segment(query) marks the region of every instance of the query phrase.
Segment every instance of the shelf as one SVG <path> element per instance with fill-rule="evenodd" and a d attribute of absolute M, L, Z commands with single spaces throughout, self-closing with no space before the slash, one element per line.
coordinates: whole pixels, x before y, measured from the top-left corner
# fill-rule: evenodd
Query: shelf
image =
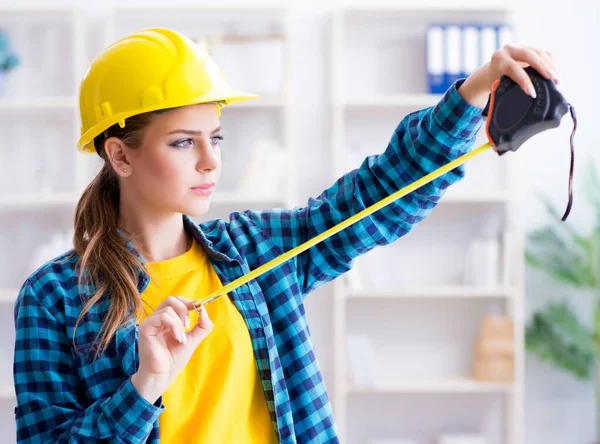
<path fill-rule="evenodd" d="M 355 5 L 342 8 L 341 11 L 345 13 L 370 14 L 384 14 L 392 12 L 410 13 L 411 12 L 501 12 L 512 11 L 515 7 L 510 3 L 516 3 L 511 1 L 505 2 L 495 2 L 486 3 L 471 1 L 465 1 L 452 3 L 442 0 L 428 0 L 421 3 L 414 2 L 402 4 L 400 3 L 379 5 L 375 6 L 369 5 Z"/>
<path fill-rule="evenodd" d="M 457 194 L 448 194 L 442 197 L 439 203 L 442 204 L 506 204 L 510 202 L 510 195 L 505 192 L 498 192 L 496 193 L 481 193 Z"/>
<path fill-rule="evenodd" d="M 349 299 L 409 299 L 416 298 L 421 299 L 425 298 L 438 299 L 470 298 L 474 299 L 513 298 L 513 293 L 512 289 L 505 287 L 486 287 L 464 286 L 458 285 L 456 286 L 443 286 L 417 287 L 401 289 L 393 291 L 374 291 L 362 290 L 358 291 L 349 289 L 346 297 Z"/>
<path fill-rule="evenodd" d="M 226 110 L 236 108 L 276 108 L 280 107 L 282 108 L 286 106 L 285 96 L 281 94 L 259 94 L 257 98 L 241 102 L 231 104 L 231 105 L 225 108 Z M 252 93 L 252 90 L 247 92 Z"/>
<path fill-rule="evenodd" d="M 70 110 L 75 110 L 77 105 L 77 100 L 73 97 L 52 97 L 42 98 L 2 97 L 0 100 L 0 111 L 31 110 L 55 110 L 59 109 Z"/>
<path fill-rule="evenodd" d="M 192 12 L 196 11 L 203 12 L 227 12 L 231 11 L 235 12 L 248 10 L 255 11 L 263 11 L 280 12 L 286 9 L 280 6 L 260 3 L 254 4 L 250 3 L 242 5 L 202 5 L 198 4 L 182 5 L 168 5 L 118 6 L 113 9 L 120 15 L 124 13 L 134 13 L 173 12 Z"/>
<path fill-rule="evenodd" d="M 347 388 L 347 394 L 391 394 L 414 393 L 508 393 L 512 391 L 513 383 L 491 382 L 485 382 L 469 379 L 451 379 L 443 380 L 407 380 L 380 384 L 368 387 L 351 386 Z"/>
<path fill-rule="evenodd" d="M 17 289 L 0 289 L 0 304 L 13 303 L 14 303 L 19 292 L 19 290 Z"/>
<path fill-rule="evenodd" d="M 75 206 L 79 197 L 73 194 L 66 193 L 62 194 L 42 195 L 28 194 L 30 195 L 17 195 L 9 197 L 0 197 L 0 210 L 31 209 L 37 209 L 49 207 L 75 207 Z"/>
<path fill-rule="evenodd" d="M 22 4 L 16 4 L 10 5 L 8 4 L 0 6 L 0 12 L 5 13 L 24 13 L 31 14 L 33 13 L 42 14 L 50 12 L 51 13 L 72 13 L 76 11 L 76 9 L 72 7 L 59 5 L 54 5 L 50 4 L 42 6 L 30 5 L 25 4 L 21 3 Z"/>
<path fill-rule="evenodd" d="M 349 108 L 356 108 L 360 107 L 373 108 L 386 108 L 391 107 L 414 108 L 416 109 L 425 108 L 436 105 L 440 101 L 443 96 L 434 94 L 387 94 L 385 95 L 378 95 L 362 98 L 353 98 L 342 101 L 342 106 Z"/>
<path fill-rule="evenodd" d="M 2 97 L 0 100 L 0 111 L 5 110 L 9 111 L 18 110 L 54 110 L 58 109 L 75 110 L 77 106 L 77 99 L 73 97 L 59 97 L 37 98 L 22 98 Z M 260 95 L 258 98 L 242 102 L 232 104 L 226 109 L 237 108 L 276 108 L 286 106 L 286 101 L 282 95 L 272 94 Z"/>

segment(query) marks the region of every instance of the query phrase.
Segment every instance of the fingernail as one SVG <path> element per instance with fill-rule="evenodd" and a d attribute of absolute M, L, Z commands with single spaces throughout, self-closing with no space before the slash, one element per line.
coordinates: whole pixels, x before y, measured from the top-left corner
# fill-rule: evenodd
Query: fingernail
<path fill-rule="evenodd" d="M 187 336 L 185 332 L 182 332 L 183 344 L 186 344 L 187 342 Z"/>
<path fill-rule="evenodd" d="M 531 85 L 529 85 L 528 88 L 528 92 L 531 97 L 535 99 L 537 95 L 536 94 L 535 88 Z"/>
<path fill-rule="evenodd" d="M 181 332 L 179 332 L 179 342 L 182 343 L 183 343 L 184 339 L 183 338 L 183 333 Z"/>
<path fill-rule="evenodd" d="M 188 329 L 190 328 L 190 321 L 189 316 L 186 316 L 185 319 L 185 328 Z"/>

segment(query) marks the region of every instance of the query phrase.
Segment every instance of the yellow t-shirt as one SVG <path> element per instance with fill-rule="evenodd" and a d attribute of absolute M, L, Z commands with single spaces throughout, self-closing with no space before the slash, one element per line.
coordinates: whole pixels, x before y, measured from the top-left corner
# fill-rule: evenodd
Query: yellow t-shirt
<path fill-rule="evenodd" d="M 186 366 L 163 395 L 164 410 L 159 419 L 161 443 L 268 443 L 277 442 L 276 434 L 270 418 L 265 396 L 260 382 L 248 329 L 242 317 L 229 297 L 223 296 L 205 306 L 215 327 L 197 348 Z M 145 264 L 152 281 L 142 295 L 145 312 L 138 317 L 140 322 L 155 309 L 168 296 L 183 296 L 190 301 L 206 295 L 223 286 L 200 244 L 195 241 L 189 251 L 175 258 Z M 193 309 L 189 313 L 192 328 L 198 322 L 198 315 Z"/>

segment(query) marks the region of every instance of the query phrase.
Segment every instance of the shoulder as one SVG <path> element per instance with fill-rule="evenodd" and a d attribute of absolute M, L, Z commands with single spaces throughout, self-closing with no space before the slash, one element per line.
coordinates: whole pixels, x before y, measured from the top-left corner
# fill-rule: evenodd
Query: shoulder
<path fill-rule="evenodd" d="M 72 249 L 46 262 L 32 273 L 25 281 L 22 286 L 15 302 L 15 313 L 22 304 L 30 304 L 34 303 L 42 306 L 54 316 L 59 316 L 64 313 L 64 309 L 65 303 L 73 305 L 72 301 L 76 299 L 79 295 L 78 286 L 77 265 L 79 257 Z"/>

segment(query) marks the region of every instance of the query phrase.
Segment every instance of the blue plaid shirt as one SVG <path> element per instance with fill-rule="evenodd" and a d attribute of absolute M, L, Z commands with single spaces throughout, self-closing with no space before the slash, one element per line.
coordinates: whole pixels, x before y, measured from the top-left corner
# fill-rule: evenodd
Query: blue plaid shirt
<path fill-rule="evenodd" d="M 14 360 L 14 380 L 17 397 L 16 417 L 18 442 L 103 443 L 159 442 L 158 418 L 164 408 L 160 398 L 153 406 L 136 392 L 130 378 L 138 368 L 137 325 L 133 322 L 119 329 L 106 352 L 94 362 L 88 353 L 110 303 L 107 298 L 92 308 L 75 333 L 74 326 L 86 298 L 77 286 L 76 257 L 69 252 L 37 269 L 24 283 L 15 305 L 16 338 Z M 316 288 L 349 270 L 355 258 L 377 246 L 389 244 L 407 233 L 435 207 L 447 187 L 461 178 L 465 170 L 458 168 L 393 203 L 232 293 L 231 297 L 249 328 L 256 361 L 271 417 L 281 443 L 321 443 L 338 442 L 332 410 L 315 355 L 303 305 L 304 297 Z M 466 103 L 457 91 L 459 82 L 451 87 L 436 106 L 409 114 L 397 127 L 386 150 L 381 155 L 367 157 L 359 168 L 343 176 L 332 186 L 300 208 L 232 213 L 228 221 L 214 220 L 198 225 L 184 216 L 185 228 L 207 252 L 221 281 L 226 284 L 304 242 L 466 152 L 472 145 L 481 123 L 481 110 Z M 143 292 L 149 282 L 144 272 L 139 273 L 139 292 Z M 79 353 L 72 346 L 73 334 Z M 232 411 L 232 426 L 236 416 Z"/>

